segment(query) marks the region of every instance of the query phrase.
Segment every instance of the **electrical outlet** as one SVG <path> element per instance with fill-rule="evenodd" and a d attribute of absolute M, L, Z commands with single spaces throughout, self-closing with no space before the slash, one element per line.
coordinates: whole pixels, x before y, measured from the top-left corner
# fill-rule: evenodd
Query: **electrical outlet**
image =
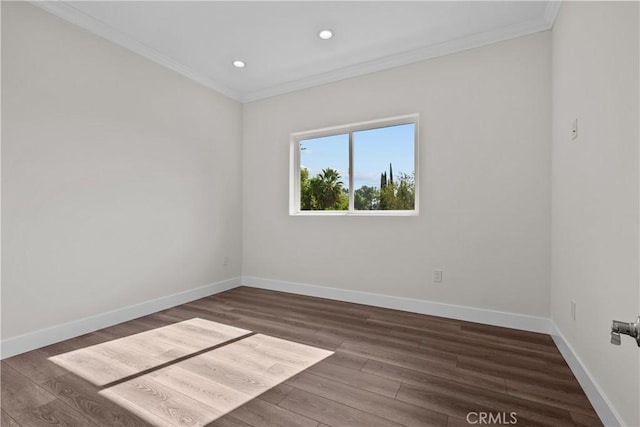
<path fill-rule="evenodd" d="M 223 262 L 223 266 L 226 266 L 224 267 L 228 266 L 229 262 L 229 257 L 227 256 L 225 256 Z"/>
<path fill-rule="evenodd" d="M 576 321 L 576 302 L 574 301 L 570 301 L 570 314 L 573 321 Z"/>
<path fill-rule="evenodd" d="M 443 272 L 440 270 L 434 270 L 433 275 L 433 281 L 438 283 L 442 282 Z"/>

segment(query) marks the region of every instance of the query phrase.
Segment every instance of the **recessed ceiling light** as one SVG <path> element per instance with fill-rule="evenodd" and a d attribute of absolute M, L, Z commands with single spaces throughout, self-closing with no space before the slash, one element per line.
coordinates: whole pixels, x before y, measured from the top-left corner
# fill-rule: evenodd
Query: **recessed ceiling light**
<path fill-rule="evenodd" d="M 246 64 L 244 61 L 240 60 L 234 60 L 233 62 L 233 66 L 237 68 L 243 68 L 247 65 Z"/>
<path fill-rule="evenodd" d="M 334 34 L 332 30 L 326 29 L 325 30 L 321 30 L 318 34 L 318 37 L 324 40 L 328 40 L 332 38 Z"/>

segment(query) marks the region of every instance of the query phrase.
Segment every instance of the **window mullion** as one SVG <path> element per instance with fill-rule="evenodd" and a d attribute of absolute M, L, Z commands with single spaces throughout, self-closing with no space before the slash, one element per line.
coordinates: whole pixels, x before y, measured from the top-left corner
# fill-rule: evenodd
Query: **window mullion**
<path fill-rule="evenodd" d="M 349 211 L 353 211 L 356 209 L 354 208 L 355 202 L 354 187 L 353 154 L 354 150 L 353 149 L 353 133 L 351 130 L 349 133 L 349 194 Z"/>

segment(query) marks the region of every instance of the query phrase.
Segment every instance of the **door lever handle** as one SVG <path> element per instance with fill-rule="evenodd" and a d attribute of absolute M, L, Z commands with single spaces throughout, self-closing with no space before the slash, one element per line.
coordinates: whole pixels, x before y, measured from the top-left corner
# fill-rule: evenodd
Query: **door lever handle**
<path fill-rule="evenodd" d="M 620 333 L 615 331 L 612 328 L 611 335 L 611 343 L 615 345 L 621 345 L 621 340 Z"/>
<path fill-rule="evenodd" d="M 623 322 L 614 320 L 611 327 L 611 343 L 615 345 L 621 345 L 621 335 L 627 335 L 635 339 L 638 346 L 640 347 L 640 315 L 634 323 Z"/>

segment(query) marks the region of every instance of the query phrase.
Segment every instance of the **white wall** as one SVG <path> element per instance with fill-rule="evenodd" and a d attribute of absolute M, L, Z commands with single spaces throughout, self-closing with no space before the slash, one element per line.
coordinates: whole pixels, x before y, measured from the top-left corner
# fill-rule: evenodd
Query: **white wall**
<path fill-rule="evenodd" d="M 243 106 L 25 3 L 2 2 L 2 335 L 5 339 L 230 278 L 245 275 L 547 317 L 550 313 L 562 333 L 628 425 L 640 425 L 638 351 L 628 338 L 620 348 L 607 343 L 610 319 L 632 320 L 637 315 L 639 299 L 638 206 L 638 3 L 564 3 L 553 31 L 535 35 L 248 104 Z M 420 217 L 293 217 L 288 215 L 289 133 L 415 112 L 421 113 Z M 569 140 L 569 123 L 579 117 L 580 139 Z M 431 283 L 432 269 L 444 269 L 444 284 Z M 578 302 L 578 322 L 569 318 L 569 300 Z"/>
<path fill-rule="evenodd" d="M 241 172 L 241 105 L 24 2 L 2 2 L 2 335 L 3 339 L 187 290 L 240 275 L 241 269 Z M 223 267 L 224 257 L 229 256 L 229 266 Z"/>
<path fill-rule="evenodd" d="M 549 317 L 550 173 L 550 34 L 546 32 L 423 62 L 251 103 L 243 106 L 243 275 L 477 307 L 545 317 Z M 288 215 L 289 168 L 289 133 L 410 113 L 420 113 L 421 148 L 420 217 L 296 217 Z M 432 284 L 432 269 L 444 269 L 444 284 Z"/>
<path fill-rule="evenodd" d="M 553 29 L 552 46 L 552 289 L 552 317 L 562 333 L 623 418 L 625 425 L 640 426 L 638 410 L 640 374 L 638 349 L 633 341 L 625 337 L 620 348 L 608 343 L 611 319 L 633 321 L 639 313 L 638 230 L 639 213 L 638 162 L 639 49 L 638 2 L 564 2 Z M 579 138 L 573 142 L 570 137 L 571 120 L 579 118 Z M 570 315 L 570 300 L 577 302 L 577 322 L 572 321 Z"/>

